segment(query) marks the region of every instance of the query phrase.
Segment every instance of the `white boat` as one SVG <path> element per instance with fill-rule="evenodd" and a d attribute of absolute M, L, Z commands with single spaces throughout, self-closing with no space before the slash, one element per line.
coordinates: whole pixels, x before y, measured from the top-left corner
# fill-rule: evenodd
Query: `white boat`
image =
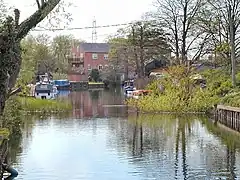
<path fill-rule="evenodd" d="M 54 85 L 52 81 L 50 81 L 47 74 L 40 76 L 40 81 L 36 83 L 35 88 L 35 93 L 34 91 L 35 98 L 42 99 L 55 99 L 58 93 L 58 91 L 56 85 Z"/>

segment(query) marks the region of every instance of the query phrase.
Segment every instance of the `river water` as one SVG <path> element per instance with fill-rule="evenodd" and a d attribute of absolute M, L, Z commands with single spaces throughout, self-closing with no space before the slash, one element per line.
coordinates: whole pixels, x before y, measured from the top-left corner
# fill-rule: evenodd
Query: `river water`
<path fill-rule="evenodd" d="M 68 179 L 75 180 L 144 180 L 209 179 L 236 179 L 240 178 L 240 135 L 225 128 L 216 126 L 207 118 L 203 116 L 183 116 L 151 114 L 137 114 L 130 111 L 125 106 L 108 106 L 111 105 L 119 105 L 124 103 L 124 96 L 120 90 L 106 91 L 99 90 L 99 91 L 76 92 L 69 94 L 65 94 L 64 98 L 69 99 L 73 103 L 74 109 L 72 113 L 55 116 L 36 116 L 26 117 L 23 127 L 23 134 L 21 138 L 16 138 L 11 141 L 10 155 L 13 166 L 19 171 L 19 176 L 15 179 L 24 180 L 64 180 Z"/>

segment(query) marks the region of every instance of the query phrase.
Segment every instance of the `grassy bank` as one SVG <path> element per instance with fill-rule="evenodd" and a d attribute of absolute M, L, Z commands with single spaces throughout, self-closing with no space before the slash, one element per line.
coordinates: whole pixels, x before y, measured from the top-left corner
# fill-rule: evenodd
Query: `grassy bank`
<path fill-rule="evenodd" d="M 230 75 L 225 72 L 218 70 L 209 70 L 200 73 L 206 79 L 207 83 L 207 87 L 203 89 L 198 85 L 197 86 L 196 81 L 192 78 L 194 74 L 196 74 L 195 70 L 190 70 L 184 67 L 176 66 L 168 69 L 169 76 L 163 79 L 154 81 L 145 88 L 154 91 L 151 95 L 143 97 L 138 100 L 132 99 L 128 100 L 128 104 L 133 106 L 137 108 L 141 111 L 150 112 L 177 112 L 181 113 L 196 112 L 202 112 L 204 113 L 212 110 L 216 104 L 226 104 L 235 106 L 240 105 L 240 94 L 236 95 L 237 89 L 233 89 L 230 79 Z M 235 101 L 236 96 L 239 97 L 237 101 Z M 234 95 L 228 95 L 232 93 Z"/>
<path fill-rule="evenodd" d="M 68 101 L 54 100 L 38 99 L 26 97 L 19 97 L 17 98 L 20 103 L 21 107 L 23 111 L 32 112 L 44 112 L 48 113 L 55 112 L 62 112 L 71 110 L 72 106 L 71 105 Z"/>
<path fill-rule="evenodd" d="M 24 115 L 28 115 L 31 114 L 31 116 L 37 116 L 35 115 L 44 116 L 50 116 L 57 113 L 60 117 L 63 113 L 66 114 L 72 109 L 72 107 L 70 103 L 65 101 L 55 100 L 45 100 L 32 98 L 22 97 L 18 97 L 14 96 L 7 100 L 4 112 L 4 115 L 0 117 L 2 128 L 6 128 L 4 129 L 0 129 L 0 136 L 1 134 L 5 134 L 7 133 L 16 135 L 21 135 L 21 126 L 23 121 L 26 116 Z"/>

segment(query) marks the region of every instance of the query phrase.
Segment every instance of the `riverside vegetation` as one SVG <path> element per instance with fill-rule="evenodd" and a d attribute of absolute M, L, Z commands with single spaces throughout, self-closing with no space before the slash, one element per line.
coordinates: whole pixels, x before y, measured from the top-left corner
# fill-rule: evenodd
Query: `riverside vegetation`
<path fill-rule="evenodd" d="M 51 115 L 56 113 L 58 114 L 67 113 L 70 109 L 71 111 L 72 107 L 71 105 L 68 101 L 54 100 L 45 100 L 26 97 L 14 96 L 7 100 L 6 105 L 3 116 L 1 116 L 1 121 L 4 132 L 9 132 L 9 134 L 14 135 L 21 135 L 21 126 L 23 119 L 23 117 L 25 117 L 30 114 L 31 116 L 37 114 L 35 115 L 44 116 Z"/>
<path fill-rule="evenodd" d="M 211 111 L 217 104 L 222 104 L 231 106 L 240 107 L 240 93 L 238 93 L 239 87 L 233 88 L 231 81 L 230 76 L 227 71 L 222 70 L 218 69 L 208 70 L 198 73 L 203 76 L 206 80 L 206 87 L 202 88 L 196 84 L 193 77 L 197 72 L 193 69 L 189 69 L 188 67 L 180 66 L 173 66 L 168 69 L 168 77 L 158 80 L 154 80 L 145 88 L 154 91 L 149 96 L 145 96 L 138 100 L 133 99 L 129 99 L 127 102 L 128 104 L 137 108 L 141 111 L 148 112 L 169 112 L 186 113 L 195 112 L 207 113 Z M 237 77 L 238 80 L 240 80 L 240 73 Z"/>

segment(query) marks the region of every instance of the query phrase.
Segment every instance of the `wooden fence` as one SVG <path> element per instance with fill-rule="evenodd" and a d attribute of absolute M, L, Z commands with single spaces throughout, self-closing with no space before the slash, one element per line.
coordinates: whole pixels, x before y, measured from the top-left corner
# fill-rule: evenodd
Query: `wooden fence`
<path fill-rule="evenodd" d="M 240 132 L 240 108 L 233 107 L 221 105 L 218 105 L 216 110 L 215 117 L 218 122 L 230 128 L 239 132 Z"/>

